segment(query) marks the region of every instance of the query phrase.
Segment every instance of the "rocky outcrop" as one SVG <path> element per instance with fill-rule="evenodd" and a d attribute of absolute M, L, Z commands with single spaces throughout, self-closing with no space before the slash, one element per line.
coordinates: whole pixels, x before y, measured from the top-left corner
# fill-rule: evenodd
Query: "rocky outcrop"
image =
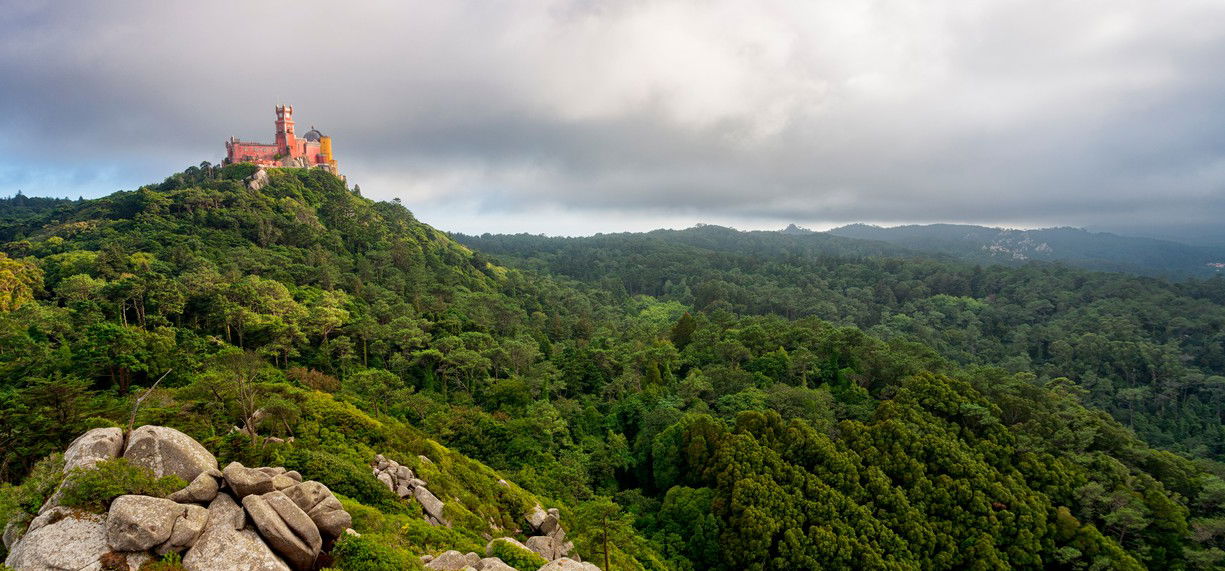
<path fill-rule="evenodd" d="M 88 431 L 73 441 L 64 452 L 64 473 L 76 468 L 88 468 L 94 466 L 97 462 L 117 457 L 123 450 L 124 439 L 122 429 L 115 427 L 110 428 L 98 428 Z"/>
<path fill-rule="evenodd" d="M 318 529 L 308 515 L 282 492 L 274 491 L 261 495 L 248 495 L 242 499 L 243 506 L 260 533 L 272 548 L 285 558 L 297 569 L 308 569 L 312 567 L 321 550 L 322 540 Z"/>
<path fill-rule="evenodd" d="M 14 545 L 4 563 L 15 570 L 69 570 L 74 571 L 91 568 L 100 569 L 99 560 L 111 550 L 106 541 L 105 517 L 95 514 L 77 513 L 70 517 L 66 517 L 27 533 Z"/>
<path fill-rule="evenodd" d="M 289 571 L 289 566 L 269 548 L 256 532 L 248 527 L 244 510 L 227 494 L 221 494 L 209 505 L 207 523 L 202 534 L 182 560 L 183 567 L 189 571 Z"/>
<path fill-rule="evenodd" d="M 526 551 L 530 551 L 526 546 L 514 538 L 508 537 L 499 537 L 491 540 L 486 544 L 485 552 L 487 556 L 493 556 L 498 548 L 499 543 L 504 543 L 514 548 Z"/>
<path fill-rule="evenodd" d="M 216 470 L 218 466 L 216 459 L 210 452 L 188 435 L 169 427 L 147 425 L 135 429 L 129 436 L 124 455 L 132 464 L 147 467 L 157 476 L 176 475 L 188 482 L 192 482 L 200 473 L 210 469 Z"/>
<path fill-rule="evenodd" d="M 2 542 L 6 550 L 12 547 L 24 532 L 23 530 L 27 522 L 20 519 L 16 519 L 7 523 L 4 528 L 2 536 Z"/>
<path fill-rule="evenodd" d="M 450 521 L 443 515 L 444 503 L 428 489 L 425 481 L 416 477 L 412 470 L 407 466 L 402 465 L 379 454 L 372 466 L 375 477 L 399 497 L 406 499 L 411 496 L 422 506 L 424 519 L 434 525 L 451 526 Z M 424 462 L 429 462 L 428 457 L 418 456 Z"/>
<path fill-rule="evenodd" d="M 599 568 L 590 563 L 581 562 L 568 558 L 560 558 L 540 568 L 538 571 L 599 571 Z"/>
<path fill-rule="evenodd" d="M 318 482 L 310 481 L 294 485 L 284 490 L 285 495 L 307 514 L 323 536 L 334 538 L 338 537 L 352 525 L 352 518 L 326 486 Z"/>
<path fill-rule="evenodd" d="M 245 179 L 246 186 L 250 189 L 256 191 L 260 190 L 270 182 L 267 172 L 261 167 L 254 173 Z"/>
<path fill-rule="evenodd" d="M 207 517 L 207 510 L 199 506 L 180 504 L 168 499 L 136 495 L 126 495 L 116 498 L 112 503 L 106 519 L 106 540 L 111 549 L 122 551 L 143 551 L 157 548 L 162 553 L 172 550 L 181 550 L 191 545 L 202 530 Z M 173 545 L 161 548 L 169 540 L 178 520 L 187 516 L 189 506 L 200 513 L 193 512 L 192 519 L 199 522 L 192 537 L 180 537 L 178 549 L 172 549 Z"/>
<path fill-rule="evenodd" d="M 464 554 L 454 550 L 450 550 L 431 559 L 425 563 L 425 568 L 430 569 L 444 571 L 458 571 L 470 566 L 474 568 L 481 564 L 482 558 L 475 553 L 471 553 Z"/>
<path fill-rule="evenodd" d="M 242 499 L 249 495 L 260 495 L 275 491 L 271 475 L 264 471 L 252 468 L 248 468 L 238 462 L 230 462 L 222 472 L 226 483 L 237 499 Z"/>
<path fill-rule="evenodd" d="M 173 525 L 170 537 L 155 549 L 160 556 L 170 552 L 181 552 L 193 546 L 198 539 L 207 523 L 208 517 L 208 509 L 197 505 L 187 505 L 185 511 L 177 517 Z"/>
<path fill-rule="evenodd" d="M 561 559 L 572 555 L 574 548 L 573 543 L 565 540 L 566 534 L 560 523 L 560 513 L 556 508 L 545 510 L 537 504 L 525 517 L 530 527 L 524 531 L 534 535 L 529 537 L 524 545 L 530 550 L 550 561 Z M 574 554 L 575 559 L 579 558 Z"/>
<path fill-rule="evenodd" d="M 217 495 L 220 489 L 222 473 L 214 468 L 201 473 L 184 488 L 170 495 L 166 498 L 179 503 L 197 503 L 206 504 L 212 501 Z"/>
<path fill-rule="evenodd" d="M 516 571 L 515 568 L 507 564 L 499 558 L 495 557 L 487 557 L 480 560 L 479 564 L 475 568 L 479 571 Z"/>
<path fill-rule="evenodd" d="M 235 462 L 218 471 L 215 458 L 197 442 L 181 432 L 166 427 L 144 426 L 132 432 L 125 445 L 120 429 L 94 429 L 76 439 L 66 452 L 66 469 L 91 468 L 98 462 L 121 454 L 133 464 L 146 467 L 159 476 L 173 473 L 191 483 L 165 498 L 128 494 L 114 499 L 105 514 L 93 514 L 58 505 L 59 490 L 45 503 L 38 516 L 26 523 L 24 519 L 8 523 L 4 530 L 5 545 L 11 549 L 5 563 L 18 571 L 50 569 L 80 571 L 135 569 L 142 563 L 171 552 L 184 552 L 181 565 L 189 571 L 284 571 L 313 569 L 326 542 L 351 531 L 352 519 L 332 492 L 320 482 L 304 481 L 302 474 L 279 467 L 249 468 Z"/>

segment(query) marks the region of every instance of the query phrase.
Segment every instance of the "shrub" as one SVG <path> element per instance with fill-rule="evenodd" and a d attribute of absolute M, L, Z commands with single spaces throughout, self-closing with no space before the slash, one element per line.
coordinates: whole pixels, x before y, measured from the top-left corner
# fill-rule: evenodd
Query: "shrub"
<path fill-rule="evenodd" d="M 535 571 L 549 562 L 539 555 L 531 551 L 516 546 L 507 541 L 498 541 L 493 544 L 491 556 L 500 558 L 503 562 L 515 568 L 519 571 Z"/>
<path fill-rule="evenodd" d="M 140 566 L 139 571 L 183 571 L 182 558 L 179 553 L 171 552 L 164 555 L 158 560 L 149 560 Z"/>
<path fill-rule="evenodd" d="M 61 505 L 75 507 L 97 512 L 105 511 L 113 499 L 122 495 L 135 494 L 162 497 L 185 487 L 187 483 L 177 476 L 170 475 L 157 478 L 149 469 L 139 466 L 131 465 L 126 458 L 117 458 L 99 462 L 92 468 L 78 468 L 73 470 L 66 476 L 62 490 Z"/>
<path fill-rule="evenodd" d="M 0 522 L 10 521 L 22 513 L 34 515 L 63 479 L 63 454 L 56 453 L 39 460 L 21 486 L 3 485 L 0 489 Z"/>
<path fill-rule="evenodd" d="M 335 568 L 345 571 L 395 571 L 407 569 L 423 569 L 420 560 L 413 555 L 363 536 L 346 535 L 337 540 L 331 552 Z"/>
<path fill-rule="evenodd" d="M 367 505 L 374 506 L 386 511 L 403 511 L 404 505 L 400 499 L 372 475 L 370 469 L 365 465 L 358 465 L 347 459 L 325 451 L 296 448 L 286 452 L 283 465 L 290 470 L 295 470 L 307 477 L 319 481 L 335 492 L 347 496 Z"/>
<path fill-rule="evenodd" d="M 315 390 L 331 393 L 337 392 L 340 388 L 340 382 L 337 378 L 318 371 L 314 369 L 308 369 L 304 367 L 294 367 L 286 371 L 286 376 L 292 380 L 296 381 L 306 387 Z"/>

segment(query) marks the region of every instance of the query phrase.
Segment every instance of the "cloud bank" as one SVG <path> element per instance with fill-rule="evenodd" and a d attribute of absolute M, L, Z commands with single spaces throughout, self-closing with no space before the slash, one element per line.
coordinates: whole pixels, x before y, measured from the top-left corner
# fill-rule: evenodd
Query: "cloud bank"
<path fill-rule="evenodd" d="M 427 223 L 463 232 L 516 231 L 571 234 L 709 223 L 772 228 L 794 222 L 819 227 L 845 222 L 968 222 L 1013 225 L 1149 226 L 1212 222 L 1225 211 L 1225 102 L 1225 5 L 1218 1 L 803 1 L 789 2 L 679 1 L 368 2 L 353 4 L 275 1 L 259 2 L 10 2 L 0 33 L 0 194 L 97 195 L 154 181 L 189 164 L 220 160 L 226 136 L 271 141 L 274 103 L 293 102 L 300 126 L 315 125 L 333 136 L 342 169 L 373 198 L 399 197 Z"/>

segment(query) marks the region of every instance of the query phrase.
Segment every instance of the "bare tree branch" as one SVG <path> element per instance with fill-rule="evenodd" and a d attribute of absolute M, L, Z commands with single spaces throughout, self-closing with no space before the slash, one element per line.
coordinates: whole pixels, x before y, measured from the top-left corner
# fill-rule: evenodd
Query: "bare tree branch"
<path fill-rule="evenodd" d="M 143 401 L 147 398 L 158 385 L 173 370 L 172 368 L 168 370 L 150 387 L 140 396 L 134 402 L 127 430 L 128 434 L 133 430 L 138 408 Z"/>

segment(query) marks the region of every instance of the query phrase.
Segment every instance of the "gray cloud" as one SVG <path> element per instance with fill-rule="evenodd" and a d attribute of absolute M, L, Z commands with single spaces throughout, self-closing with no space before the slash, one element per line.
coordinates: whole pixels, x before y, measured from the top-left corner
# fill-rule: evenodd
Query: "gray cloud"
<path fill-rule="evenodd" d="M 273 103 L 294 102 L 299 123 L 332 133 L 342 167 L 369 197 L 400 197 L 424 219 L 445 229 L 579 233 L 705 222 L 772 228 L 793 221 L 819 226 L 843 222 L 972 222 L 1023 225 L 1151 226 L 1216 220 L 1225 209 L 1225 78 L 1217 71 L 1225 56 L 1225 5 L 1215 1 L 862 2 L 576 1 L 547 2 L 371 2 L 355 7 L 319 2 L 10 2 L 0 34 L 0 194 L 95 195 L 148 182 L 191 163 L 220 160 L 225 136 L 271 140 Z"/>

